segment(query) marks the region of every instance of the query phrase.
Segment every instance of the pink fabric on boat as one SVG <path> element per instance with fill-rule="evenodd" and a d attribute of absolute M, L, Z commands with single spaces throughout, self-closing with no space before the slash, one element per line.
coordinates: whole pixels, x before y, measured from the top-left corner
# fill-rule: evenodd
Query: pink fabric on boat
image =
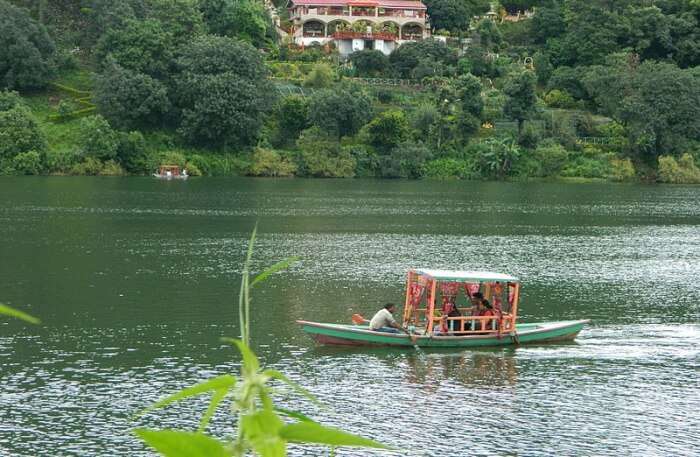
<path fill-rule="evenodd" d="M 471 298 L 473 294 L 477 293 L 478 292 L 480 288 L 480 284 L 478 283 L 464 283 L 464 286 L 465 292 L 469 298 Z"/>

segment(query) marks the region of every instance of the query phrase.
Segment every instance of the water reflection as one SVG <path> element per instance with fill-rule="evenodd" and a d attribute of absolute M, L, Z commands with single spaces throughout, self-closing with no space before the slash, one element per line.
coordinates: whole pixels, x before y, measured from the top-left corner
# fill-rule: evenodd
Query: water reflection
<path fill-rule="evenodd" d="M 426 386 L 435 386 L 439 383 L 448 380 L 467 388 L 483 388 L 512 385 L 517 382 L 517 365 L 515 354 L 511 351 L 500 351 L 498 352 L 467 352 L 455 354 L 440 352 L 430 352 L 424 355 L 412 353 L 405 358 L 406 367 L 405 374 L 406 381 L 415 384 Z"/>

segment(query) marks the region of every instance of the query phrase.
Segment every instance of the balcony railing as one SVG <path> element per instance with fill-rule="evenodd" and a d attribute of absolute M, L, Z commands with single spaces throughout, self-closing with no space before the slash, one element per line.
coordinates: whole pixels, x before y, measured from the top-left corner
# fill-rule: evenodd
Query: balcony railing
<path fill-rule="evenodd" d="M 332 34 L 333 38 L 338 39 L 356 39 L 377 40 L 394 41 L 398 38 L 396 34 L 391 33 L 387 32 L 369 32 L 341 31 L 337 31 Z"/>

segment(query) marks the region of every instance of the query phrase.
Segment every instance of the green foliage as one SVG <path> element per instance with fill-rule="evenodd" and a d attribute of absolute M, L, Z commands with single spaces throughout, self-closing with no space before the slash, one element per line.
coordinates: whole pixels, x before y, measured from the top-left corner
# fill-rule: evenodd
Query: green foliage
<path fill-rule="evenodd" d="M 376 77 L 384 75 L 389 66 L 389 59 L 383 52 L 376 50 L 366 49 L 350 54 L 350 60 L 357 72 L 357 75 L 361 77 Z"/>
<path fill-rule="evenodd" d="M 109 56 L 122 67 L 137 73 L 143 73 L 157 79 L 163 79 L 169 75 L 174 52 L 173 34 L 165 30 L 161 22 L 153 19 L 144 20 L 128 20 L 123 27 L 118 29 L 110 29 L 98 42 L 95 53 L 98 62 L 106 65 Z"/>
<path fill-rule="evenodd" d="M 41 155 L 35 151 L 29 151 L 20 153 L 14 156 L 12 163 L 13 167 L 18 174 L 31 175 L 39 175 L 43 170 L 43 163 Z"/>
<path fill-rule="evenodd" d="M 471 74 L 467 74 L 459 77 L 455 80 L 456 92 L 461 101 L 463 112 L 468 113 L 480 120 L 484 107 L 484 103 L 481 94 L 483 88 L 480 80 Z"/>
<path fill-rule="evenodd" d="M 121 128 L 131 128 L 143 125 L 156 125 L 162 121 L 162 117 L 169 112 L 171 108 L 166 88 L 164 84 L 148 75 L 125 69 L 112 60 L 106 67 L 96 80 L 95 99 L 101 113 L 114 125 Z"/>
<path fill-rule="evenodd" d="M 664 183 L 687 184 L 693 184 L 700 183 L 700 170 L 697 166 L 693 157 L 688 153 L 684 153 L 677 161 L 674 157 L 667 155 L 662 155 L 658 157 L 658 181 Z"/>
<path fill-rule="evenodd" d="M 380 172 L 382 177 L 389 178 L 421 178 L 424 174 L 424 164 L 433 157 L 429 148 L 425 146 L 422 142 L 404 142 L 395 147 L 390 154 L 380 157 Z"/>
<path fill-rule="evenodd" d="M 313 67 L 311 71 L 304 80 L 304 86 L 320 89 L 323 88 L 328 88 L 332 83 L 334 79 L 334 75 L 333 68 L 328 64 L 324 62 L 318 62 Z"/>
<path fill-rule="evenodd" d="M 582 79 L 585 69 L 581 68 L 574 68 L 563 66 L 554 70 L 548 82 L 547 89 L 558 89 L 570 95 L 579 100 L 590 98 L 583 84 Z"/>
<path fill-rule="evenodd" d="M 119 134 L 113 129 L 105 118 L 100 115 L 96 115 L 81 119 L 79 129 L 80 133 L 79 146 L 83 155 L 100 160 L 116 159 L 118 153 L 120 142 Z"/>
<path fill-rule="evenodd" d="M 339 137 L 355 134 L 372 116 L 371 100 L 363 91 L 349 87 L 342 87 L 334 90 L 320 90 L 314 93 L 311 99 L 309 109 L 312 124 L 332 135 Z"/>
<path fill-rule="evenodd" d="M 553 89 L 544 96 L 544 100 L 547 106 L 553 108 L 573 109 L 578 105 L 568 92 L 556 89 Z"/>
<path fill-rule="evenodd" d="M 389 110 L 381 113 L 372 120 L 367 126 L 370 142 L 374 146 L 379 149 L 387 151 L 395 147 L 400 143 L 407 139 L 409 135 L 409 123 L 403 111 L 395 110 Z"/>
<path fill-rule="evenodd" d="M 249 0 L 200 0 L 199 2 L 209 33 L 241 39 L 248 42 L 257 47 L 270 44 L 267 36 L 270 23 L 267 13 L 262 3 Z"/>
<path fill-rule="evenodd" d="M 3 315 L 19 319 L 32 324 L 40 324 L 41 320 L 22 311 L 4 304 L 0 303 L 0 315 Z"/>
<path fill-rule="evenodd" d="M 477 24 L 476 31 L 478 35 L 481 46 L 487 50 L 498 50 L 503 42 L 503 37 L 501 32 L 495 22 L 491 19 L 483 19 Z"/>
<path fill-rule="evenodd" d="M 457 57 L 455 50 L 449 48 L 443 43 L 439 41 L 430 39 L 408 42 L 397 48 L 388 58 L 393 71 L 398 77 L 405 78 L 410 78 L 416 68 L 423 62 L 430 62 L 433 67 L 437 64 L 448 66 L 452 66 L 456 65 Z"/>
<path fill-rule="evenodd" d="M 182 55 L 178 62 L 181 71 L 177 77 L 177 103 L 182 112 L 182 120 L 179 130 L 188 141 L 218 146 L 252 144 L 257 137 L 262 126 L 263 118 L 271 106 L 273 92 L 267 78 L 267 70 L 258 52 L 250 45 L 227 37 L 209 36 L 200 36 L 182 50 Z"/>
<path fill-rule="evenodd" d="M 251 160 L 249 174 L 253 176 L 280 177 L 286 177 L 293 176 L 297 170 L 297 166 L 292 162 L 282 157 L 276 152 L 272 150 L 258 147 L 254 151 Z"/>
<path fill-rule="evenodd" d="M 533 65 L 537 76 L 537 80 L 539 84 L 546 85 L 554 72 L 554 68 L 550 60 L 548 55 L 540 51 L 539 51 L 534 54 L 533 59 Z"/>
<path fill-rule="evenodd" d="M 612 159 L 610 165 L 610 171 L 609 175 L 612 180 L 620 182 L 633 180 L 636 176 L 636 172 L 631 160 L 628 158 L 623 159 Z"/>
<path fill-rule="evenodd" d="M 21 89 L 36 89 L 45 87 L 47 83 L 54 75 L 56 54 L 54 43 L 49 36 L 44 26 L 30 17 L 24 9 L 18 8 L 3 0 L 0 0 L 0 88 Z"/>
<path fill-rule="evenodd" d="M 485 12 L 489 9 L 489 2 L 476 0 L 426 0 L 425 3 L 428 9 L 427 11 L 430 17 L 432 27 L 436 29 L 442 29 L 452 31 L 468 30 L 470 23 L 470 19 L 477 14 Z"/>
<path fill-rule="evenodd" d="M 663 152 L 680 153 L 700 138 L 700 80 L 692 70 L 683 70 L 672 64 L 666 63 L 647 62 L 637 65 L 621 56 L 613 56 L 609 61 L 610 65 L 606 66 L 593 67 L 584 78 L 584 83 L 604 112 L 612 116 L 625 126 L 634 149 L 642 158 L 652 163 L 656 162 L 655 158 Z"/>
<path fill-rule="evenodd" d="M 202 15 L 198 8 L 199 0 L 148 0 L 146 4 L 147 12 L 148 16 L 160 22 L 165 30 L 171 34 L 173 38 L 175 46 L 180 46 L 191 40 L 194 37 L 203 33 L 204 27 Z"/>
<path fill-rule="evenodd" d="M 294 143 L 302 131 L 310 126 L 309 115 L 309 102 L 306 98 L 296 95 L 290 95 L 280 100 L 277 106 L 276 113 L 277 127 L 278 131 L 277 138 L 277 143 L 283 145 Z"/>
<path fill-rule="evenodd" d="M 540 171 L 540 176 L 546 177 L 557 176 L 561 171 L 567 162 L 569 157 L 569 153 L 565 148 L 558 144 L 551 142 L 550 143 L 541 145 L 535 150 L 533 154 L 539 165 Z"/>
<path fill-rule="evenodd" d="M 24 103 L 18 92 L 14 91 L 6 90 L 2 90 L 0 93 L 0 111 L 7 111 L 20 105 L 24 106 Z"/>
<path fill-rule="evenodd" d="M 355 172 L 356 162 L 354 158 L 348 151 L 343 149 L 337 141 L 323 132 L 317 127 L 313 127 L 304 131 L 297 142 L 298 146 L 301 151 L 302 166 L 301 168 L 304 175 L 315 177 L 326 177 L 349 178 L 353 177 Z"/>
<path fill-rule="evenodd" d="M 522 126 L 525 120 L 531 117 L 534 112 L 536 100 L 535 85 L 536 78 L 532 72 L 525 71 L 520 73 L 510 76 L 506 82 L 503 91 L 506 96 L 506 101 L 504 107 L 504 114 L 510 118 L 518 121 L 519 134 L 522 130 Z"/>
<path fill-rule="evenodd" d="M 18 103 L 16 96 L 11 93 L 4 92 L 0 99 L 0 104 L 6 106 L 13 106 L 9 109 L 0 111 L 0 160 L 4 158 L 11 158 L 18 154 L 33 151 L 44 151 L 46 148 L 46 140 L 45 136 L 41 130 L 36 119 L 25 105 Z"/>
<path fill-rule="evenodd" d="M 513 140 L 489 138 L 481 143 L 474 144 L 469 147 L 466 154 L 473 159 L 475 169 L 479 175 L 485 178 L 498 179 L 503 179 L 510 175 L 514 165 L 521 156 L 521 150 Z"/>
<path fill-rule="evenodd" d="M 467 179 L 473 177 L 472 165 L 469 160 L 446 157 L 433 160 L 426 163 L 424 169 L 425 177 L 436 179 Z"/>

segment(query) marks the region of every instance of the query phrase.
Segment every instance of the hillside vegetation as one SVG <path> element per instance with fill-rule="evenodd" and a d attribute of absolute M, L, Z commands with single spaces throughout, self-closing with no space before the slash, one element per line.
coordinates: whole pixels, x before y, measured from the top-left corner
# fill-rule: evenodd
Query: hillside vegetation
<path fill-rule="evenodd" d="M 677 183 L 700 183 L 700 0 L 557 0 L 536 1 L 426 0 L 435 38 L 403 45 L 388 57 L 373 49 L 355 53 L 346 62 L 330 47 L 300 49 L 280 39 L 262 2 L 245 0 L 0 0 L 0 174 L 148 174 L 164 162 L 185 166 L 191 174 L 272 176 L 500 179 L 556 178 L 659 181 Z M 283 2 L 279 8 L 283 28 L 287 26 Z M 516 21 L 517 11 L 535 11 Z"/>

